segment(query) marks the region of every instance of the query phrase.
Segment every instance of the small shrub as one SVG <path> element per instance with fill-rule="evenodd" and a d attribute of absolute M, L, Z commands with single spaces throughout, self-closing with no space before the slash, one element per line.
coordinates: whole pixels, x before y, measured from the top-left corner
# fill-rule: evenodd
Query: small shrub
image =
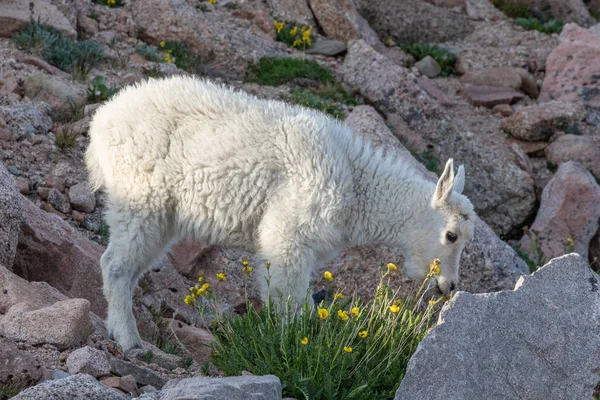
<path fill-rule="evenodd" d="M 419 43 L 404 47 L 404 50 L 408 53 L 413 55 L 416 59 L 418 61 L 428 56 L 430 56 L 436 60 L 442 69 L 441 76 L 448 76 L 455 73 L 455 67 L 457 59 L 455 55 L 434 45 L 424 45 Z"/>
<path fill-rule="evenodd" d="M 124 5 L 123 0 L 94 0 L 95 3 L 98 4 L 107 6 L 111 8 L 117 7 L 121 7 Z"/>
<path fill-rule="evenodd" d="M 308 78 L 316 80 L 323 84 L 336 82 L 333 76 L 328 69 L 311 60 L 291 58 L 262 57 L 257 64 L 250 67 L 248 71 L 248 80 L 263 85 L 269 85 L 273 86 L 280 85 L 298 78 Z"/>
<path fill-rule="evenodd" d="M 145 362 L 147 363 L 151 363 L 153 359 L 154 355 L 152 351 L 153 350 L 148 350 L 145 354 Z"/>
<path fill-rule="evenodd" d="M 215 317 L 213 321 L 215 340 L 211 357 L 213 364 L 227 375 L 238 375 L 245 370 L 257 375 L 273 374 L 281 378 L 283 395 L 303 399 L 393 399 L 405 371 L 409 359 L 433 323 L 433 314 L 437 304 L 444 299 L 430 301 L 424 312 L 420 307 L 420 296 L 428 279 L 439 272 L 438 261 L 434 261 L 429 274 L 415 297 L 400 299 L 388 284 L 390 275 L 398 268 L 393 263 L 379 269 L 380 280 L 373 301 L 365 303 L 355 297 L 346 300 L 338 291 L 330 304 L 322 303 L 311 309 L 306 300 L 301 314 L 291 312 L 290 304 L 283 301 L 280 308 L 269 298 L 263 308 L 255 310 L 251 302 L 247 301 L 248 312 L 239 316 L 227 316 L 218 311 L 217 291 L 199 277 L 202 286 L 193 287 L 185 300 L 186 304 L 196 305 L 202 314 L 207 302 L 212 302 Z M 252 270 L 245 261 L 242 269 L 244 277 L 251 274 Z M 333 276 L 326 271 L 326 279 L 333 280 Z"/>
<path fill-rule="evenodd" d="M 343 119 L 344 117 L 343 109 L 339 104 L 332 100 L 321 96 L 307 89 L 301 89 L 296 87 L 291 91 L 290 102 L 294 104 L 310 108 L 316 109 L 337 119 Z"/>
<path fill-rule="evenodd" d="M 289 46 L 304 50 L 312 46 L 312 26 L 299 26 L 292 24 L 288 24 L 275 20 L 274 23 L 277 33 L 277 40 L 285 43 Z"/>
<path fill-rule="evenodd" d="M 154 62 L 164 62 L 164 54 L 160 52 L 156 46 L 146 46 L 142 47 L 136 47 L 135 52 L 145 58 L 149 61 Z"/>
<path fill-rule="evenodd" d="M 189 72 L 195 71 L 200 63 L 199 59 L 196 56 L 195 57 L 184 42 L 169 41 L 164 43 L 164 48 L 167 53 L 165 57 L 165 61 L 169 63 L 169 57 L 166 56 L 173 55 L 171 56 L 174 57 L 174 62 L 177 67 Z"/>
<path fill-rule="evenodd" d="M 103 51 L 97 43 L 89 41 L 80 41 L 75 43 L 69 39 L 64 37 L 52 28 L 42 24 L 32 23 L 27 25 L 24 29 L 14 34 L 12 37 L 20 48 L 39 54 L 49 63 L 67 72 L 71 72 L 74 78 L 81 80 L 85 79 L 90 70 L 104 59 Z"/>
<path fill-rule="evenodd" d="M 64 151 L 74 148 L 77 142 L 77 136 L 69 129 L 65 127 L 56 133 L 55 139 L 55 143 L 58 148 Z"/>
<path fill-rule="evenodd" d="M 436 157 L 432 148 L 428 148 L 424 150 L 419 154 L 413 154 L 414 157 L 420 162 L 430 171 L 434 173 L 439 176 L 439 165 L 440 163 L 437 157 Z"/>
<path fill-rule="evenodd" d="M 514 4 L 514 2 L 510 0 L 493 0 L 493 5 L 498 9 L 503 12 L 506 16 L 513 19 L 520 18 L 528 18 L 529 16 L 528 5 L 524 3 L 522 4 Z"/>
<path fill-rule="evenodd" d="M 102 102 L 118 92 L 118 89 L 108 87 L 106 84 L 105 78 L 101 76 L 96 76 L 92 82 L 91 86 L 87 88 L 88 98 L 88 102 L 93 103 Z"/>
<path fill-rule="evenodd" d="M 551 20 L 544 23 L 537 19 L 538 18 L 529 17 L 527 18 L 518 18 L 514 23 L 520 26 L 527 30 L 536 30 L 546 34 L 559 33 L 561 32 L 565 24 L 565 22 L 561 20 Z"/>

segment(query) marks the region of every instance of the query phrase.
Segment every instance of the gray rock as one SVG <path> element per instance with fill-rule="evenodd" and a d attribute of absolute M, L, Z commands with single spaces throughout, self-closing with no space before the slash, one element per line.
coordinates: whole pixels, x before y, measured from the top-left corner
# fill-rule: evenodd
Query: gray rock
<path fill-rule="evenodd" d="M 127 400 L 129 397 L 118 391 L 101 385 L 96 379 L 89 375 L 85 374 L 80 374 L 61 379 L 47 381 L 23 391 L 11 399 L 16 400 L 105 400 Z"/>
<path fill-rule="evenodd" d="M 351 87 L 357 89 L 387 115 L 387 122 L 393 125 L 397 136 L 408 128 L 417 133 L 422 141 L 435 144 L 433 155 L 443 165 L 446 159 L 450 157 L 454 158 L 455 162 L 464 164 L 467 176 L 465 193 L 472 201 L 479 216 L 491 226 L 498 235 L 506 234 L 519 227 L 531 216 L 535 208 L 535 195 L 533 179 L 528 173 L 520 168 L 512 151 L 504 142 L 505 134 L 498 129 L 489 133 L 483 134 L 475 130 L 481 128 L 470 121 L 466 121 L 456 118 L 421 88 L 415 76 L 407 69 L 399 66 L 377 52 L 364 41 L 358 40 L 349 42 L 348 49 L 341 71 L 344 81 Z M 412 148 L 410 150 L 421 152 L 423 148 Z M 394 120 L 401 121 L 396 126 Z"/>
<path fill-rule="evenodd" d="M 111 358 L 110 363 L 110 368 L 112 373 L 118 376 L 123 376 L 132 375 L 135 379 L 138 385 L 151 385 L 160 389 L 165 384 L 166 380 L 157 375 L 149 369 L 138 366 L 126 361 L 116 358 Z"/>
<path fill-rule="evenodd" d="M 520 92 L 510 88 L 491 86 L 479 86 L 468 84 L 463 85 L 463 91 L 470 103 L 476 107 L 481 106 L 491 108 L 500 104 L 513 104 L 519 100 L 523 99 L 524 95 Z"/>
<path fill-rule="evenodd" d="M 291 23 L 316 26 L 314 17 L 308 5 L 307 1 L 287 0 L 267 0 L 272 12 L 274 18 L 279 21 L 283 21 Z"/>
<path fill-rule="evenodd" d="M 170 354 L 165 353 L 159 349 L 154 347 L 150 349 L 134 349 L 128 352 L 127 356 L 129 360 L 136 359 L 142 361 L 146 361 L 148 357 L 152 357 L 150 362 L 171 371 L 179 367 L 184 367 L 184 363 L 182 358 L 176 355 Z M 150 356 L 148 355 L 150 351 Z"/>
<path fill-rule="evenodd" d="M 77 33 L 66 17 L 59 10 L 55 5 L 50 2 L 42 0 L 15 0 L 0 3 L 0 37 L 8 38 L 14 33 L 24 28 L 33 19 L 41 18 L 45 24 L 55 29 L 63 35 L 72 39 L 77 38 Z"/>
<path fill-rule="evenodd" d="M 12 132 L 19 139 L 28 136 L 32 136 L 40 134 L 45 134 L 49 132 L 53 125 L 52 120 L 47 114 L 44 106 L 39 106 L 32 103 L 25 103 L 15 106 L 0 106 L 0 118 L 6 122 L 8 130 Z"/>
<path fill-rule="evenodd" d="M 62 193 L 57 189 L 52 188 L 49 192 L 47 200 L 49 204 L 53 206 L 57 210 L 65 214 L 70 212 L 71 208 L 69 200 L 67 196 Z"/>
<path fill-rule="evenodd" d="M 584 118 L 585 113 L 582 106 L 576 103 L 572 103 L 557 101 L 552 101 L 542 104 L 523 107 L 519 109 L 510 116 L 502 121 L 502 129 L 519 139 L 529 141 L 547 140 L 558 131 L 567 131 L 576 127 Z"/>
<path fill-rule="evenodd" d="M 453 41 L 465 37 L 473 30 L 473 24 L 467 19 L 463 13 L 455 13 L 448 9 L 437 7 L 424 1 L 418 0 L 389 1 L 384 0 L 357 0 L 356 5 L 359 11 L 366 19 L 375 32 L 382 38 L 391 38 L 398 44 L 433 43 Z"/>
<path fill-rule="evenodd" d="M 312 46 L 306 50 L 306 54 L 317 54 L 327 56 L 335 56 L 344 52 L 347 50 L 346 44 L 340 41 L 336 40 L 331 40 L 321 39 L 314 42 Z"/>
<path fill-rule="evenodd" d="M 17 247 L 22 216 L 19 198 L 19 191 L 13 178 L 9 172 L 5 169 L 4 165 L 0 162 L 0 263 L 12 271 L 12 269 Z"/>
<path fill-rule="evenodd" d="M 426 56 L 415 64 L 415 67 L 424 75 L 430 78 L 433 78 L 437 76 L 441 73 L 442 69 L 438 62 L 434 58 L 430 56 Z"/>
<path fill-rule="evenodd" d="M 87 94 L 84 88 L 75 84 L 66 82 L 57 77 L 41 73 L 35 73 L 27 77 L 24 83 L 24 92 L 27 97 L 33 100 L 42 101 L 46 103 L 50 106 L 50 116 L 57 121 L 67 121 L 70 119 L 77 108 L 83 108 L 87 101 Z"/>
<path fill-rule="evenodd" d="M 513 291 L 475 295 L 459 291 L 442 309 L 438 325 L 423 339 L 410 361 L 404 378 L 394 399 L 458 399 L 465 400 L 496 399 L 565 400 L 590 398 L 599 379 L 600 357 L 600 336 L 597 331 L 600 320 L 600 277 L 589 268 L 587 262 L 574 253 L 553 260 L 533 274 L 521 278 Z"/>
<path fill-rule="evenodd" d="M 32 355 L 24 351 L 20 350 L 15 346 L 8 343 L 0 343 L 0 386 L 17 385 L 23 385 L 30 386 L 38 382 L 42 377 L 42 370 L 40 365 Z"/>
<path fill-rule="evenodd" d="M 142 395 L 139 400 L 173 400 L 185 398 L 191 400 L 217 399 L 240 400 L 281 400 L 282 396 L 281 384 L 279 378 L 273 375 L 266 375 L 262 376 L 245 376 L 220 378 L 200 377 L 170 380 L 161 391 Z"/>
<path fill-rule="evenodd" d="M 37 309 L 29 303 L 18 303 L 12 306 L 0 321 L 0 334 L 11 339 L 25 342 L 32 345 L 43 344 L 51 344 L 62 350 L 78 344 L 85 340 L 91 332 L 90 303 L 84 299 L 70 299 L 57 302 L 50 306 Z"/>
<path fill-rule="evenodd" d="M 69 194 L 69 199 L 73 209 L 84 212 L 89 213 L 94 211 L 96 201 L 95 196 L 92 192 L 88 183 L 86 182 L 81 182 L 77 184 L 70 187 L 68 194 Z"/>
<path fill-rule="evenodd" d="M 567 134 L 559 137 L 548 146 L 545 150 L 546 160 L 556 165 L 559 165 L 565 162 L 572 161 L 577 161 L 592 172 L 596 177 L 600 177 L 600 143 L 595 141 L 593 137 L 576 135 L 571 134 Z"/>
<path fill-rule="evenodd" d="M 96 378 L 108 375 L 110 374 L 110 365 L 106 353 L 100 350 L 86 346 L 76 350 L 69 355 L 67 359 L 66 364 L 70 374 L 74 375 L 80 373 L 88 374 Z"/>

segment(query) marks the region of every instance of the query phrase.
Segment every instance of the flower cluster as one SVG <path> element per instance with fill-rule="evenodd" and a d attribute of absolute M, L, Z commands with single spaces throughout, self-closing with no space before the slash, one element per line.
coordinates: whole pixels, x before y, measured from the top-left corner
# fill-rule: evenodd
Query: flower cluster
<path fill-rule="evenodd" d="M 210 287 L 210 283 L 203 283 L 201 286 L 197 284 L 189 289 L 190 294 L 186 295 L 184 299 L 184 303 L 188 305 L 195 305 L 197 298 L 208 295 Z M 201 283 L 205 280 L 201 275 L 198 279 L 198 282 Z"/>
<path fill-rule="evenodd" d="M 434 262 L 429 265 L 430 270 L 427 276 L 429 278 L 440 274 L 440 267 L 439 269 L 440 260 L 436 258 L 432 261 Z"/>
<path fill-rule="evenodd" d="M 286 24 L 282 21 L 274 20 L 274 24 L 277 34 L 277 39 L 295 48 L 303 48 L 305 49 L 313 45 L 311 36 L 312 32 L 312 26 L 301 26 L 299 30 L 297 25 Z"/>

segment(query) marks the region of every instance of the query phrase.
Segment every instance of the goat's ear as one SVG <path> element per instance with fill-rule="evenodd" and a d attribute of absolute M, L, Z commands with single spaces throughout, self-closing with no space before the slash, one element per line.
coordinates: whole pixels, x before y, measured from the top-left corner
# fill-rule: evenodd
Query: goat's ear
<path fill-rule="evenodd" d="M 434 206 L 438 206 L 445 202 L 447 202 L 452 193 L 454 180 L 454 176 L 453 159 L 449 159 L 446 164 L 443 172 L 437 183 L 433 198 L 433 202 Z"/>
<path fill-rule="evenodd" d="M 457 193 L 462 194 L 464 189 L 465 183 L 465 173 L 464 166 L 460 165 L 458 169 L 457 173 L 454 179 L 453 186 L 453 191 Z"/>

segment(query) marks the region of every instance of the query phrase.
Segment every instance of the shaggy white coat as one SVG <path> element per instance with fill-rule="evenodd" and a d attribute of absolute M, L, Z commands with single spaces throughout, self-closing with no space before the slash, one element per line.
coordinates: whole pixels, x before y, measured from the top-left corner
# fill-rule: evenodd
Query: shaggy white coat
<path fill-rule="evenodd" d="M 110 228 L 110 244 L 101 259 L 105 295 L 109 305 L 107 326 L 111 335 L 127 350 L 142 345 L 132 312 L 132 294 L 138 280 L 155 260 L 178 238 L 189 237 L 218 245 L 246 249 L 271 262 L 271 289 L 300 303 L 306 297 L 312 268 L 317 263 L 350 246 L 382 243 L 404 249 L 408 274 L 417 279 L 423 279 L 433 258 L 441 259 L 441 275 L 436 279 L 440 289 L 447 294 L 458 281 L 458 261 L 465 242 L 473 234 L 473 206 L 461 193 L 465 182 L 462 166 L 455 181 L 452 160 L 448 161 L 444 172 L 437 185 L 424 180 L 404 162 L 386 159 L 359 140 L 353 140 L 351 131 L 345 124 L 316 111 L 275 101 L 267 101 L 202 80 L 188 77 L 172 77 L 144 82 L 124 89 L 97 110 L 90 127 L 90 142 L 85 161 L 94 190 L 103 188 L 107 196 L 106 221 Z M 457 240 L 452 244 L 448 238 L 448 231 L 456 234 Z M 263 299 L 267 292 L 263 284 Z"/>

